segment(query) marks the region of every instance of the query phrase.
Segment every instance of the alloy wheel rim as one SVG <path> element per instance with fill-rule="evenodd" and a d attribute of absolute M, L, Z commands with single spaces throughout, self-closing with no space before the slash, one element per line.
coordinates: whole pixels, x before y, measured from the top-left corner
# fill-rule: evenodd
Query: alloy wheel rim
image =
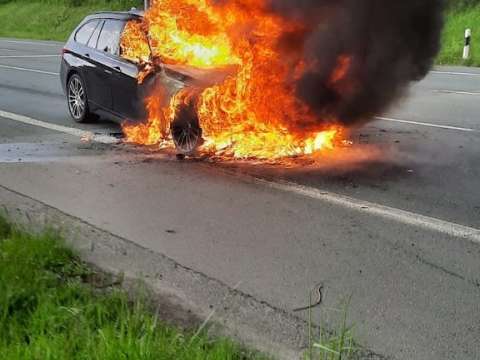
<path fill-rule="evenodd" d="M 177 149 L 186 154 L 191 153 L 197 148 L 201 135 L 201 131 L 198 127 L 189 123 L 184 126 L 180 127 L 174 127 L 172 130 L 172 136 Z"/>
<path fill-rule="evenodd" d="M 79 119 L 83 116 L 85 109 L 86 102 L 85 93 L 82 84 L 78 78 L 74 77 L 69 83 L 68 98 L 69 109 L 72 115 L 75 119 Z"/>

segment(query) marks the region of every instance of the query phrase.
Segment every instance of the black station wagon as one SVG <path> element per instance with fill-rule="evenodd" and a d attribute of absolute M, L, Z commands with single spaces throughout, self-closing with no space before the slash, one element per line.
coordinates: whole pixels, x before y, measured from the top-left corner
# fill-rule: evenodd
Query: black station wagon
<path fill-rule="evenodd" d="M 160 80 L 171 96 L 195 80 L 195 74 L 186 70 L 173 69 L 169 66 L 161 66 L 159 71 L 151 73 L 148 78 L 140 84 L 137 79 L 140 71 L 138 63 L 122 58 L 120 42 L 122 34 L 128 21 L 142 21 L 143 12 L 135 11 L 129 12 L 99 12 L 86 17 L 72 33 L 63 50 L 60 75 L 68 106 L 71 117 L 77 122 L 95 121 L 99 116 L 118 122 L 141 122 L 146 120 L 146 109 L 144 103 L 144 99 L 153 86 L 157 86 Z M 196 116 L 176 119 L 171 123 L 171 133 L 178 151 L 186 154 L 194 151 L 201 141 L 201 129 Z"/>

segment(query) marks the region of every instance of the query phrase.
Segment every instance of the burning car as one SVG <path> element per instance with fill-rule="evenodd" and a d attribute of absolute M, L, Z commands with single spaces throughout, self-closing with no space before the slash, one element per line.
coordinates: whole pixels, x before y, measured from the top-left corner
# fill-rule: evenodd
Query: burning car
<path fill-rule="evenodd" d="M 76 121 L 83 121 L 93 117 L 93 113 L 123 121 L 122 128 L 128 142 L 162 147 L 175 145 L 179 151 L 188 154 L 196 150 L 223 158 L 268 160 L 319 154 L 342 143 L 344 133 L 373 119 L 374 115 L 382 112 L 405 92 L 411 81 L 420 79 L 428 72 L 437 51 L 442 20 L 441 1 L 431 0 L 419 6 L 417 1 L 410 0 L 402 2 L 310 1 L 300 4 L 296 1 L 272 0 L 152 0 L 147 12 L 99 13 L 87 17 L 73 33 L 64 50 L 61 74 L 70 112 Z"/>
<path fill-rule="evenodd" d="M 192 154 L 201 146 L 201 151 L 223 157 L 267 159 L 311 154 L 325 148 L 331 148 L 341 129 L 330 122 L 317 125 L 311 121 L 306 107 L 301 105 L 292 93 L 293 87 L 284 80 L 289 79 L 287 65 L 274 51 L 274 44 L 278 41 L 280 20 L 273 18 L 268 21 L 257 21 L 265 29 L 258 29 L 253 37 L 247 39 L 238 31 L 234 44 L 229 29 L 221 29 L 220 23 L 235 28 L 234 24 L 222 21 L 223 15 L 207 11 L 201 6 L 184 6 L 180 3 L 159 1 L 146 13 L 136 11 L 124 12 L 101 12 L 86 17 L 74 31 L 63 50 L 61 70 L 61 79 L 71 116 L 77 122 L 89 121 L 101 116 L 121 123 L 127 141 L 145 145 L 173 145 L 182 154 Z M 307 125 L 300 125 L 293 119 L 304 120 Z M 244 11 L 241 7 L 233 11 Z"/>
<path fill-rule="evenodd" d="M 124 32 L 140 23 L 144 13 L 137 11 L 128 12 L 100 12 L 86 17 L 73 32 L 63 50 L 60 75 L 63 88 L 66 95 L 69 112 L 74 121 L 79 122 L 95 121 L 100 115 L 116 122 L 134 124 L 146 121 L 148 104 L 144 101 L 152 91 L 162 92 L 162 96 L 155 96 L 156 106 L 166 107 L 170 99 L 183 89 L 189 89 L 190 98 L 194 95 L 198 88 L 207 86 L 215 79 L 224 76 L 225 72 L 219 71 L 204 71 L 190 67 L 164 64 L 158 59 L 153 58 L 147 42 L 136 41 L 137 46 L 147 45 L 141 52 L 139 57 L 131 56 L 122 46 Z M 173 121 L 163 130 L 170 133 L 178 151 L 185 154 L 192 153 L 202 141 L 201 130 L 195 111 L 187 105 L 179 109 Z M 140 35 L 146 39 L 146 33 Z"/>

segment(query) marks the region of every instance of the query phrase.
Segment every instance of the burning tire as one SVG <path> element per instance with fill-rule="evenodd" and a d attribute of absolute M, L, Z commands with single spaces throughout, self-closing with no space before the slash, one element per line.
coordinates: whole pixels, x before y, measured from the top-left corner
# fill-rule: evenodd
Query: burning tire
<path fill-rule="evenodd" d="M 73 74 L 69 79 L 67 85 L 67 99 L 68 107 L 70 114 L 75 121 L 80 123 L 89 121 L 94 119 L 93 115 L 89 112 L 88 101 L 85 85 L 81 77 L 77 74 Z"/>
<path fill-rule="evenodd" d="M 173 140 L 177 150 L 180 154 L 189 155 L 193 154 L 198 147 L 203 143 L 202 134 L 202 130 L 199 124 L 198 116 L 197 116 L 193 105 L 187 105 L 182 107 L 178 110 L 174 120 L 171 125 L 171 132 Z"/>

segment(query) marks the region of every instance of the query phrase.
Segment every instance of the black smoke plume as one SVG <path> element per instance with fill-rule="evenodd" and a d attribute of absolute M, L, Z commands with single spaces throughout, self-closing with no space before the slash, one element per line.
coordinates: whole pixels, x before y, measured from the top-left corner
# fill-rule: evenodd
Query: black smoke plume
<path fill-rule="evenodd" d="M 286 60 L 301 57 L 306 60 L 307 70 L 302 77 L 295 82 L 296 94 L 323 120 L 336 119 L 349 126 L 363 123 L 384 110 L 400 96 L 412 81 L 422 79 L 428 72 L 439 49 L 440 35 L 443 23 L 443 0 L 269 0 L 269 7 L 275 12 L 305 25 L 301 32 L 289 34 L 283 38 L 279 45 Z M 332 74 L 338 66 L 338 60 L 343 56 L 347 56 L 352 60 L 344 78 L 337 83 L 332 83 Z"/>

